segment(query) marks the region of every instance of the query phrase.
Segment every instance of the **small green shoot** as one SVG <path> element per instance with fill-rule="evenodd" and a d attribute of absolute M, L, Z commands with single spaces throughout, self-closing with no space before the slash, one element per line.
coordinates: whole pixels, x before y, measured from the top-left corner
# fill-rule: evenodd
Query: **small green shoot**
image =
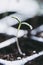
<path fill-rule="evenodd" d="M 33 29 L 33 27 L 29 24 L 25 22 L 21 22 L 18 18 L 14 17 L 11 17 L 17 20 L 19 24 L 17 34 L 16 38 L 17 36 L 17 46 L 18 50 L 21 55 L 25 56 L 25 53 L 22 52 L 20 46 L 19 47 L 18 36 L 18 32 L 20 29 L 21 25 L 25 25 L 29 27 L 31 28 L 29 29 Z"/>

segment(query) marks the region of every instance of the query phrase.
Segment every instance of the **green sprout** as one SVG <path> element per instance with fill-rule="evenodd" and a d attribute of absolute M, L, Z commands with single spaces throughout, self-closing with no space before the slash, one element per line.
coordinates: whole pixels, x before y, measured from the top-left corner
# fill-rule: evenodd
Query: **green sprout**
<path fill-rule="evenodd" d="M 18 26 L 17 37 L 16 35 L 17 41 L 17 46 L 18 50 L 21 55 L 25 56 L 25 53 L 22 52 L 20 46 L 19 47 L 18 36 L 18 32 L 20 29 L 21 25 L 25 25 L 29 27 L 30 27 L 31 30 L 34 28 L 29 24 L 25 22 L 21 22 L 18 18 L 14 17 L 11 17 L 17 20 L 19 24 Z"/>

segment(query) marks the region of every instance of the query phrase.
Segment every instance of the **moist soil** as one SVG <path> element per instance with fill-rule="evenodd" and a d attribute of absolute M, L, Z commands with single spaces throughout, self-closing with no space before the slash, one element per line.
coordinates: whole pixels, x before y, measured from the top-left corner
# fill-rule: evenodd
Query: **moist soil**
<path fill-rule="evenodd" d="M 22 51 L 22 52 L 26 54 L 25 56 L 19 54 L 17 47 L 16 42 L 11 45 L 8 46 L 4 48 L 0 49 L 0 58 L 3 59 L 12 61 L 16 60 L 20 59 L 19 60 L 28 56 L 32 56 L 30 55 L 40 52 L 42 49 L 43 51 L 43 47 L 42 43 L 35 41 L 31 40 L 27 35 L 27 38 L 21 37 L 23 38 L 17 39 L 19 40 L 19 44 Z M 33 60 L 26 63 L 25 65 L 43 65 L 43 56 L 41 56 Z M 0 42 L 1 42 L 8 39 L 12 38 L 14 36 L 3 35 L 5 34 L 0 34 Z M 33 52 L 34 50 L 35 52 L 36 53 Z M 0 63 L 0 65 L 1 65 L 1 64 Z"/>
<path fill-rule="evenodd" d="M 23 56 L 19 54 L 17 47 L 16 42 L 11 45 L 10 45 L 4 48 L 0 49 L 0 57 L 2 59 L 13 61 L 13 60 L 18 60 L 18 58 L 21 59 L 27 57 L 27 56 L 31 56 L 33 54 L 37 53 L 43 50 L 43 43 L 32 40 L 29 38 L 30 37 L 30 34 L 27 35 L 27 38 L 23 38 L 23 37 L 19 39 L 19 44 L 21 49 L 23 53 L 25 53 L 27 55 Z M 38 17 L 37 16 L 33 18 L 26 20 L 26 22 L 27 22 L 33 26 L 33 28 L 35 28 L 41 25 L 41 24 L 43 24 L 43 16 L 40 16 Z M 38 57 L 38 58 L 35 59 L 26 63 L 25 65 L 43 65 L 43 56 Z M 9 36 L 4 34 L 0 34 L 0 42 L 2 42 L 13 37 L 13 36 Z M 4 14 L 6 14 L 5 12 L 4 14 L 0 14 L 0 19 L 1 19 L 6 16 L 6 15 L 4 15 Z M 36 36 L 40 37 L 41 33 L 37 33 L 37 35 Z M 27 29 L 28 27 L 25 26 L 22 26 L 22 28 Z M 9 13 L 7 13 L 7 16 L 13 13 L 10 12 L 10 14 Z M 13 27 L 17 27 L 17 25 Z M 33 51 L 37 51 L 35 53 Z M 0 63 L 0 65 L 4 65 Z M 4 15 L 4 16 L 3 15 Z M 43 31 L 42 31 L 43 32 Z M 42 38 L 43 38 L 43 37 Z"/>

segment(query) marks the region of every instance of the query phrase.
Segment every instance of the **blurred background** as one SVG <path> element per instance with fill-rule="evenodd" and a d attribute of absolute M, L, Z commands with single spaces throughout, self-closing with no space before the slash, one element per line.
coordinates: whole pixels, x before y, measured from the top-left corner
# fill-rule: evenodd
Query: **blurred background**
<path fill-rule="evenodd" d="M 24 21 L 30 24 L 33 26 L 33 29 L 32 30 L 28 29 L 28 27 L 24 25 L 20 28 L 24 30 L 28 30 L 28 34 L 27 34 L 27 37 L 21 37 L 21 38 L 19 38 L 19 42 L 22 43 L 20 45 L 22 49 L 22 50 L 24 49 L 24 51 L 26 52 L 25 50 L 27 50 L 29 48 L 29 50 L 32 50 L 33 51 L 33 50 L 36 50 L 38 53 L 39 51 L 43 50 L 43 0 L 11 0 L 11 1 L 8 0 L 8 2 L 6 2 L 4 1 L 4 4 L 3 5 L 0 5 L 0 20 L 2 20 L 2 22 L 4 18 L 9 16 L 10 17 L 10 15 L 13 15 L 14 14 L 15 17 L 15 14 L 17 14 L 17 13 L 20 14 L 21 17 L 23 18 L 20 18 L 22 20 L 22 23 Z M 5 41 L 5 40 L 9 39 L 15 36 L 10 36 L 10 35 L 2 34 L 2 33 L 0 33 L 0 42 Z M 8 50 L 10 50 L 11 53 L 11 49 L 13 47 L 14 48 L 14 46 L 13 45 L 11 45 L 12 47 L 8 47 L 8 48 L 6 48 L 6 51 L 5 48 L 4 49 L 2 49 L 2 51 L 0 49 L 1 53 L 4 52 L 6 54 L 6 53 L 8 54 L 9 52 Z M 33 5 L 33 7 L 31 6 L 32 8 L 30 8 L 30 6 L 28 6 L 26 7 L 26 6 L 22 5 L 24 2 L 26 5 L 27 1 L 30 2 L 30 5 L 34 4 L 36 2 L 36 5 L 35 6 L 36 6 L 36 10 L 38 10 L 35 12 L 35 8 L 34 5 Z M 39 59 L 39 61 L 37 60 L 35 61 L 37 65 L 43 65 L 43 56 L 41 57 L 41 59 Z M 22 4 L 21 3 L 19 8 L 17 8 L 17 11 L 15 11 L 15 9 L 13 9 L 13 8 L 16 8 L 16 6 L 14 6 L 15 4 L 13 2 L 18 2 L 16 4 L 19 4 L 20 1 Z M 3 8 L 4 5 L 6 6 L 5 3 L 7 3 L 7 5 L 8 5 L 9 2 L 10 6 L 12 6 L 12 3 L 13 3 L 13 8 L 12 7 L 10 7 L 10 9 L 8 10 L 8 8 L 7 9 L 5 9 L 7 7 Z M 12 25 L 12 27 L 17 28 L 18 27 L 18 24 L 15 25 L 16 24 Z M 37 3 L 39 7 L 39 9 L 37 9 Z M 3 0 L 2 0 L 2 2 L 1 2 L 1 0 L 0 1 L 1 4 L 3 2 Z M 24 6 L 24 9 L 22 9 L 22 6 Z M 35 12 L 36 13 L 31 15 L 31 13 L 34 13 Z M 37 63 L 39 63 L 40 60 L 40 64 L 37 64 Z M 29 18 L 28 16 L 31 15 Z M 22 17 L 22 14 L 24 17 Z M 27 52 L 27 55 L 28 55 L 28 52 Z M 33 65 L 36 65 L 33 63 Z M 29 13 L 27 12 L 30 11 Z M 28 9 L 29 7 L 30 9 Z M 37 11 L 39 12 L 37 13 Z M 6 21 L 6 19 L 4 21 Z M 28 65 L 27 63 L 26 65 Z M 29 14 L 29 15 L 26 15 Z M 24 43 L 25 43 L 25 46 Z M 12 1 L 14 1 L 12 2 Z M 1 10 L 1 9 L 3 9 Z M 27 11 L 27 10 L 29 10 Z M 34 11 L 32 12 L 32 11 Z M 7 52 L 8 51 L 8 53 Z M 7 0 L 6 0 L 7 1 Z M 10 2 L 11 2 L 11 3 Z M 7 6 L 8 7 L 8 6 Z M 27 9 L 26 8 L 27 8 Z M 25 9 L 25 10 L 24 10 Z M 4 10 L 5 10 L 5 11 Z M 31 11 L 30 10 L 31 10 Z M 2 12 L 1 12 L 2 11 Z M 4 11 L 4 12 L 3 12 Z M 26 16 L 26 17 L 25 17 Z M 23 20 L 22 20 L 23 19 Z M 8 20 L 9 21 L 9 20 Z M 27 47 L 26 47 L 27 46 Z M 31 52 L 30 52 L 31 53 Z M 38 61 L 38 62 L 37 61 Z M 42 63 L 42 64 L 41 64 Z M 31 65 L 31 64 L 30 64 Z"/>

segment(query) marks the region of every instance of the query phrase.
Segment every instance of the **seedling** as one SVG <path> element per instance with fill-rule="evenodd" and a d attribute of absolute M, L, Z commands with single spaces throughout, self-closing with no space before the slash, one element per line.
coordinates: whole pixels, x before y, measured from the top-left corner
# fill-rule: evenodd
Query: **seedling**
<path fill-rule="evenodd" d="M 21 25 L 25 25 L 29 27 L 31 28 L 29 29 L 33 29 L 33 27 L 29 24 L 25 22 L 21 22 L 18 18 L 14 17 L 11 17 L 17 20 L 19 24 L 18 26 L 17 33 L 17 37 L 16 35 L 17 41 L 17 46 L 18 50 L 21 55 L 25 56 L 25 53 L 22 52 L 20 46 L 19 45 L 18 36 L 18 32 L 20 29 Z"/>

